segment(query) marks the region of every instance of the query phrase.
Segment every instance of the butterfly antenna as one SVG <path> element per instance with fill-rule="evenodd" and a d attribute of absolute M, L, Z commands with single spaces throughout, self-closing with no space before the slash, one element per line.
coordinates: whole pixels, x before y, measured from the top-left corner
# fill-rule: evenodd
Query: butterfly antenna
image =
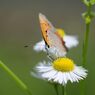
<path fill-rule="evenodd" d="M 30 46 L 27 45 L 24 46 L 25 48 Z"/>
<path fill-rule="evenodd" d="M 31 46 L 32 44 L 31 43 L 33 42 L 28 43 L 28 44 L 24 46 L 26 48 Z"/>

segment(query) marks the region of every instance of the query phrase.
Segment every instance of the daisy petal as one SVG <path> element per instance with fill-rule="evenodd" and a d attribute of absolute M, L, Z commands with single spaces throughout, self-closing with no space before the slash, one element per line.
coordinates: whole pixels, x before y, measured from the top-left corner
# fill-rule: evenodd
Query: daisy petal
<path fill-rule="evenodd" d="M 53 76 L 57 73 L 56 72 L 55 70 L 52 70 L 50 71 L 42 74 L 43 79 L 44 78 L 48 78 L 50 80 L 52 76 Z"/>
<path fill-rule="evenodd" d="M 76 47 L 78 44 L 79 43 L 76 36 L 72 36 L 66 35 L 63 37 L 63 39 L 65 42 L 66 47 L 69 48 Z"/>
<path fill-rule="evenodd" d="M 38 52 L 41 51 L 46 51 L 45 48 L 45 44 L 44 40 L 43 40 L 39 42 L 34 45 L 33 49 Z"/>

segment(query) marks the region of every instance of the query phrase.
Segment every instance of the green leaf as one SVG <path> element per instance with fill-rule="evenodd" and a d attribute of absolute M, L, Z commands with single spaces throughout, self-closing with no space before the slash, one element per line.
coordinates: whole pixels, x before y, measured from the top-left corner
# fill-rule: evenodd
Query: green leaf
<path fill-rule="evenodd" d="M 87 6 L 89 6 L 89 1 L 87 0 L 82 0 L 83 3 Z"/>
<path fill-rule="evenodd" d="M 95 0 L 90 0 L 91 5 L 94 5 L 95 4 Z"/>
<path fill-rule="evenodd" d="M 86 12 L 82 13 L 83 20 L 84 19 L 87 17 L 87 12 Z"/>

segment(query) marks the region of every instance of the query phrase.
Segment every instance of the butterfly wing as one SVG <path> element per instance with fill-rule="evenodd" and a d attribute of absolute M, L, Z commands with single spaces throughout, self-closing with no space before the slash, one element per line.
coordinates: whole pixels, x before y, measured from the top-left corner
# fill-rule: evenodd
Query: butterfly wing
<path fill-rule="evenodd" d="M 50 46 L 50 42 L 47 36 L 47 31 L 50 30 L 55 31 L 55 29 L 51 23 L 44 15 L 40 13 L 39 15 L 39 19 L 42 33 L 42 35 L 47 46 L 49 47 Z"/>
<path fill-rule="evenodd" d="M 47 46 L 48 46 L 47 49 L 49 53 L 58 56 L 56 57 L 61 57 L 65 55 L 66 53 L 66 49 L 65 44 L 61 37 L 60 36 L 56 34 L 56 30 L 53 25 L 52 25 L 50 21 L 48 21 L 48 20 L 45 16 L 40 13 L 39 16 L 40 23 L 41 27 L 42 35 Z"/>
<path fill-rule="evenodd" d="M 65 47 L 65 43 L 59 36 L 55 34 L 56 32 L 55 33 L 49 30 L 48 29 L 47 35 L 50 42 L 50 48 L 48 48 L 48 52 L 49 51 L 54 55 L 57 57 L 61 57 L 65 56 L 67 52 L 67 48 Z"/>

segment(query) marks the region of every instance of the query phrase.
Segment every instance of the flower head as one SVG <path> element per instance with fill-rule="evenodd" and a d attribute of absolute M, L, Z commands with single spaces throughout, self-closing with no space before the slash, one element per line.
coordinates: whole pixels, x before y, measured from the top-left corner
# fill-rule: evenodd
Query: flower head
<path fill-rule="evenodd" d="M 37 65 L 35 71 L 36 69 L 37 75 L 39 75 L 40 78 L 43 79 L 47 80 L 51 82 L 58 83 L 62 85 L 66 85 L 68 81 L 73 82 L 71 83 L 75 82 L 79 82 L 79 80 L 84 80 L 82 79 L 86 78 L 87 74 L 87 70 L 80 66 L 76 66 L 73 61 L 74 60 L 72 60 L 68 58 L 64 58 L 66 57 L 62 58 L 59 58 L 55 60 L 52 62 L 50 62 L 46 63 L 45 61 L 40 63 Z"/>

